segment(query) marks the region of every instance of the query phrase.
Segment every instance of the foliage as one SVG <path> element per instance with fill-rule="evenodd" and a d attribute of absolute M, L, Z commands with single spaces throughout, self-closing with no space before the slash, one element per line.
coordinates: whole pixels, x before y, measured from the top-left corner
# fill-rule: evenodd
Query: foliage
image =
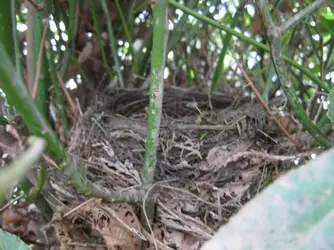
<path fill-rule="evenodd" d="M 332 90 L 331 91 L 328 96 L 328 100 L 330 103 L 328 107 L 328 110 L 327 115 L 332 122 L 334 122 L 334 89 Z"/>
<path fill-rule="evenodd" d="M 1 229 L 0 230 L 0 248 L 6 250 L 14 249 L 21 250 L 30 250 L 30 249 L 21 239 L 16 236 L 5 231 Z"/>
<path fill-rule="evenodd" d="M 332 1 L 326 4 L 324 0 L 310 1 L 256 1 L 258 5 L 245 1 L 193 0 L 183 1 L 138 1 L 134 0 L 120 1 L 77 1 L 73 0 L 63 1 L 13 1 L 5 0 L 0 15 L 0 54 L 2 61 L 0 68 L 0 89 L 6 94 L 1 100 L 1 125 L 8 125 L 18 113 L 22 117 L 27 128 L 19 137 L 26 138 L 30 135 L 38 136 L 46 142 L 46 155 L 67 177 L 77 191 L 87 196 L 99 197 L 110 201 L 121 200 L 136 197 L 142 201 L 142 192 L 121 194 L 98 188 L 66 149 L 71 137 L 71 128 L 92 103 L 96 94 L 107 93 L 109 89 L 135 88 L 149 91 L 150 100 L 148 108 L 146 145 L 142 179 L 148 185 L 144 191 L 153 186 L 162 112 L 163 90 L 165 85 L 188 90 L 193 89 L 210 95 L 216 93 L 239 96 L 253 96 L 252 90 L 247 89 L 249 82 L 245 83 L 244 76 L 239 70 L 233 57 L 241 63 L 246 73 L 255 80 L 256 90 L 265 105 L 276 96 L 287 96 L 290 110 L 319 145 L 327 149 L 333 145 L 329 135 L 321 129 L 329 120 L 334 121 L 333 73 L 334 63 L 333 23 L 334 19 Z M 43 158 L 40 164 L 39 178 L 34 188 L 36 196 L 45 189 L 47 158 Z M 277 184 L 266 192 L 271 192 L 281 184 Z M 316 186 L 308 192 L 319 192 Z M 324 105 L 329 100 L 328 112 Z M 281 195 L 288 190 L 280 189 Z M 24 25 L 25 30 L 17 30 Z M 294 200 L 300 197 L 290 196 Z M 298 185 L 306 184 L 301 181 Z"/>
<path fill-rule="evenodd" d="M 334 245 L 333 237 L 330 236 L 334 227 L 332 222 L 333 218 L 334 205 L 332 197 L 334 192 L 333 183 L 334 172 L 333 170 L 334 150 L 332 149 L 306 164 L 306 165 L 280 178 L 268 188 L 252 200 L 244 207 L 239 212 L 236 216 L 232 217 L 229 223 L 221 228 L 212 239 L 203 246 L 201 250 L 246 249 L 310 249 L 332 249 Z"/>
<path fill-rule="evenodd" d="M 3 199 L 8 188 L 13 188 L 16 183 L 21 180 L 24 175 L 29 169 L 39 158 L 43 152 L 45 146 L 45 142 L 38 138 L 32 138 L 31 146 L 25 153 L 21 155 L 21 158 L 17 160 L 9 166 L 0 170 L 0 200 Z"/>

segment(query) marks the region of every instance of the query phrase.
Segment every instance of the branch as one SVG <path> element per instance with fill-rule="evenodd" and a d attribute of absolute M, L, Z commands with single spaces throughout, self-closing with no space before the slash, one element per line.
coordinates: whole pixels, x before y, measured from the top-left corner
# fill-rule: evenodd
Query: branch
<path fill-rule="evenodd" d="M 254 46 L 267 52 L 270 52 L 270 48 L 264 44 L 260 43 L 255 40 L 244 35 L 226 26 L 222 25 L 217 22 L 190 9 L 181 4 L 180 4 L 174 0 L 169 0 L 169 4 L 174 7 L 179 9 L 185 13 L 194 17 L 200 20 L 205 23 L 209 24 L 234 36 Z M 305 74 L 321 88 L 327 93 L 331 92 L 330 91 L 330 88 L 315 75 L 307 69 L 297 63 L 292 59 L 286 56 L 283 56 L 283 59 L 289 64 Z"/>
<path fill-rule="evenodd" d="M 278 31 L 281 35 L 282 34 L 284 33 L 294 25 L 301 21 L 303 18 L 311 14 L 312 12 L 323 4 L 327 2 L 327 0 L 319 0 L 315 1 L 299 12 L 283 24 L 279 27 L 278 26 Z"/>
<path fill-rule="evenodd" d="M 266 29 L 268 37 L 268 41 L 270 45 L 271 58 L 274 65 L 277 76 L 282 87 L 286 95 L 291 106 L 292 106 L 303 126 L 312 136 L 315 140 L 325 147 L 329 149 L 332 145 L 331 141 L 326 138 L 307 115 L 302 106 L 299 100 L 293 85 L 291 81 L 288 76 L 287 68 L 282 57 L 282 51 L 281 47 L 280 34 L 276 32 L 270 32 L 270 30 L 278 29 L 273 22 L 268 8 L 264 0 L 257 0 L 256 2 L 264 25 Z"/>

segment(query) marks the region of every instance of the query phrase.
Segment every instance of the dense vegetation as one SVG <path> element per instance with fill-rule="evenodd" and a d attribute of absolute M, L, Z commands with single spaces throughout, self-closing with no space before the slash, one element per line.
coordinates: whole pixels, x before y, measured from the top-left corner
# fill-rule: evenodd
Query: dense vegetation
<path fill-rule="evenodd" d="M 104 213 L 114 218 L 113 227 L 119 222 L 120 211 L 130 211 L 138 223 L 129 227 L 136 232 L 120 240 L 103 236 L 103 240 L 90 241 L 91 245 L 122 246 L 128 237 L 138 239 L 146 238 L 147 247 L 159 247 L 163 244 L 183 249 L 171 239 L 160 240 L 153 225 L 171 229 L 196 236 L 197 247 L 211 236 L 238 208 L 208 216 L 202 207 L 193 214 L 185 212 L 185 216 L 199 217 L 201 221 L 193 230 L 168 224 L 157 211 L 165 206 L 158 186 L 175 180 L 166 176 L 183 179 L 172 187 L 200 199 L 207 205 L 213 203 L 213 193 L 207 194 L 195 181 L 211 183 L 207 176 L 224 176 L 221 169 L 248 157 L 247 166 L 224 180 L 215 181 L 212 185 L 220 189 L 237 182 L 236 177 L 249 175 L 250 165 L 261 173 L 249 181 L 239 197 L 235 188 L 231 195 L 224 189 L 224 198 L 217 198 L 217 202 L 227 204 L 227 196 L 238 204 L 244 204 L 288 168 L 282 162 L 288 161 L 289 169 L 300 163 L 304 164 L 318 153 L 331 148 L 333 144 L 333 75 L 334 23 L 333 1 L 243 0 L 188 0 L 180 1 L 98 0 L 51 0 L 7 1 L 2 2 L 0 13 L 0 86 L 2 97 L 0 101 L 0 151 L 2 168 L 0 175 L 0 195 L 2 199 L 2 228 L 19 236 L 28 243 L 42 246 L 60 244 L 64 247 L 79 240 L 67 231 L 66 220 L 79 223 L 83 213 L 96 224 L 92 228 L 103 235 L 102 218 L 96 215 Z M 312 229 L 301 222 L 305 218 L 315 224 L 326 215 L 331 215 L 332 203 L 320 203 L 322 208 L 308 207 L 310 212 L 296 216 L 288 201 L 270 209 L 270 197 L 274 192 L 284 199 L 297 200 L 305 198 L 306 192 L 317 199 L 330 199 L 331 152 L 323 157 L 324 167 L 315 173 L 300 169 L 251 202 L 248 211 L 258 204 L 267 204 L 272 214 L 263 212 L 264 220 L 286 209 L 291 212 L 280 220 L 293 221 L 289 230 L 292 235 Z M 46 225 L 52 221 L 54 241 L 47 242 L 33 229 L 33 236 L 26 234 L 29 222 L 37 223 L 27 211 L 30 204 L 35 205 L 34 216 L 40 217 L 39 224 Z M 213 147 L 222 150 L 222 142 L 234 141 L 233 150 L 225 146 L 222 158 L 214 161 L 218 170 L 204 170 L 199 163 L 205 158 L 209 166 Z M 261 249 L 277 249 L 289 241 L 266 235 L 268 239 Z M 83 208 L 93 199 L 100 199 L 91 207 L 100 209 L 88 217 L 89 209 Z M 296 182 L 296 193 L 284 189 L 283 181 Z M 118 114 L 131 119 L 140 118 L 146 122 L 142 129 L 134 120 L 119 120 Z M 303 178 L 311 174 L 319 177 L 314 188 Z M 135 208 L 114 207 L 113 203 L 138 204 Z M 140 149 L 132 150 L 133 140 L 121 141 L 125 136 L 136 140 Z M 103 179 L 122 180 L 127 184 L 104 183 Z M 117 122 L 126 129 L 115 137 Z M 239 138 L 256 142 L 244 149 L 244 143 Z M 101 170 L 101 161 L 110 165 L 106 173 Z M 185 179 L 190 180 L 190 175 L 196 185 L 182 185 Z M 94 156 L 99 160 L 97 169 L 92 170 Z M 80 212 L 73 218 L 68 215 L 78 208 Z M 272 160 L 265 168 L 260 162 Z M 247 205 L 240 216 L 247 216 Z M 184 170 L 193 166 L 198 172 Z M 274 222 L 266 230 L 278 227 Z M 8 211 L 15 214 L 13 223 Z M 0 240 L 10 236 L 4 232 Z M 260 219 L 256 216 L 249 225 Z M 259 187 L 253 188 L 260 178 Z M 276 239 L 281 244 L 274 247 Z M 322 195 L 325 189 L 329 197 Z M 327 246 L 334 246 L 329 240 Z M 115 160 L 112 164 L 108 156 Z"/>

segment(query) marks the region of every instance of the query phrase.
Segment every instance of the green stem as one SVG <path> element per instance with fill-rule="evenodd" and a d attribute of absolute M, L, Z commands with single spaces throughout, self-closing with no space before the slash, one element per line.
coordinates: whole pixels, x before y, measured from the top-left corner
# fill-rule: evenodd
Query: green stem
<path fill-rule="evenodd" d="M 143 196 L 142 192 L 134 191 L 124 192 L 112 191 L 93 184 L 87 177 L 83 169 L 78 167 L 80 163 L 75 161 L 71 156 L 67 154 L 63 146 L 48 124 L 43 116 L 35 104 L 31 96 L 23 82 L 22 77 L 17 72 L 13 64 L 14 59 L 9 57 L 8 52 L 12 51 L 13 47 L 9 46 L 5 47 L 1 41 L 3 40 L 5 36 L 0 36 L 0 57 L 2 61 L 0 64 L 0 87 L 5 93 L 9 104 L 14 106 L 23 119 L 25 123 L 32 133 L 32 134 L 42 138 L 47 142 L 47 153 L 51 156 L 55 163 L 60 165 L 60 170 L 68 177 L 70 182 L 75 188 L 79 192 L 84 195 L 102 198 L 110 202 L 130 200 L 134 202 L 141 200 Z M 9 34 L 11 34 L 11 30 L 9 29 Z M 0 27 L 4 24 L 0 23 Z"/>
<path fill-rule="evenodd" d="M 40 12 L 33 15 L 33 29 L 32 27 L 33 34 L 33 55 L 34 75 L 33 73 L 34 79 L 34 85 L 37 84 L 36 94 L 35 98 L 35 102 L 38 108 L 44 117 L 48 117 L 49 95 L 48 97 L 49 79 L 48 69 L 46 61 L 46 56 L 44 52 L 44 43 L 43 38 L 44 28 L 48 29 L 43 25 L 49 25 L 43 23 L 42 16 L 43 12 Z M 35 2 L 38 4 L 42 4 L 45 0 L 39 0 Z"/>
<path fill-rule="evenodd" d="M 324 125 L 330 121 L 330 120 L 327 115 L 328 114 L 324 113 L 319 121 L 318 120 L 317 126 L 320 130 Z"/>
<path fill-rule="evenodd" d="M 153 33 L 154 32 L 150 31 L 150 34 L 147 39 L 148 41 L 146 43 L 146 49 L 145 53 L 142 58 L 141 62 L 142 62 L 138 72 L 139 77 L 140 76 L 144 76 L 146 72 L 148 64 L 149 59 L 151 54 L 151 52 L 153 41 Z"/>
<path fill-rule="evenodd" d="M 179 9 L 185 13 L 186 13 L 194 17 L 219 29 L 231 34 L 233 36 L 237 37 L 242 40 L 250 44 L 267 52 L 271 52 L 270 51 L 269 47 L 261 43 L 257 42 L 257 41 L 242 34 L 226 26 L 222 25 L 215 21 L 196 12 L 192 10 L 187 8 L 181 4 L 178 3 L 174 0 L 169 0 L 169 4 L 174 7 Z M 329 93 L 330 89 L 325 83 L 318 79 L 318 77 L 314 75 L 307 69 L 297 63 L 292 59 L 286 56 L 283 56 L 283 59 L 289 64 L 301 71 L 317 84 L 318 86 L 328 93 Z"/>
<path fill-rule="evenodd" d="M 162 111 L 163 90 L 164 72 L 166 56 L 168 29 L 167 13 L 168 7 L 168 2 L 164 0 L 158 0 L 155 4 L 153 15 L 153 46 L 152 50 L 151 73 L 150 98 L 149 101 L 149 110 L 147 127 L 146 147 L 143 174 L 143 183 L 152 183 L 154 178 L 156 161 L 156 155 L 159 138 L 159 133 Z"/>
<path fill-rule="evenodd" d="M 121 20 L 122 26 L 123 26 L 125 35 L 127 40 L 128 40 L 129 46 L 129 51 L 132 56 L 134 71 L 135 72 L 137 71 L 136 58 L 133 47 L 133 39 L 126 21 L 123 13 L 122 8 L 119 2 L 119 0 L 115 0 L 115 4 L 117 9 L 117 11 Z"/>
<path fill-rule="evenodd" d="M 47 166 L 42 163 L 40 165 L 40 171 L 36 187 L 35 186 L 34 197 L 37 197 L 40 193 L 44 185 L 45 181 L 47 178 Z"/>
<path fill-rule="evenodd" d="M 15 10 L 13 13 L 11 10 L 12 7 L 10 2 L 13 2 L 6 0 L 8 1 L 3 1 L 1 6 L 0 13 L 0 42 L 5 50 L 7 51 L 10 57 L 11 61 L 14 61 L 14 53 L 13 40 L 12 36 L 13 34 L 13 30 L 16 30 L 16 26 L 14 26 L 16 22 L 15 23 L 12 21 L 15 17 Z M 13 18 L 12 19 L 11 14 L 14 14 Z"/>
<path fill-rule="evenodd" d="M 272 62 L 273 62 L 277 76 L 284 91 L 288 99 L 291 106 L 296 113 L 304 128 L 311 134 L 314 139 L 326 148 L 331 148 L 332 144 L 321 132 L 313 123 L 311 119 L 307 115 L 299 101 L 298 97 L 291 81 L 288 76 L 287 68 L 281 55 L 282 51 L 280 38 L 280 34 L 269 32 L 269 28 L 273 29 L 275 26 L 271 18 L 270 13 L 266 4 L 264 0 L 257 0 L 257 4 L 258 8 L 267 31 L 268 31 L 268 40 L 270 45 Z"/>
<path fill-rule="evenodd" d="M 69 64 L 70 64 L 70 60 L 74 50 L 75 52 L 75 39 L 78 27 L 78 23 L 79 5 L 79 1 L 77 0 L 69 0 L 69 22 L 68 37 L 68 41 L 67 41 L 70 48 L 65 51 L 65 54 L 62 63 L 62 68 L 61 66 L 60 72 L 61 78 L 64 78 L 67 73 Z"/>
<path fill-rule="evenodd" d="M 103 9 L 106 20 L 107 27 L 109 38 L 109 42 L 111 49 L 112 55 L 120 84 L 120 87 L 123 88 L 125 86 L 122 73 L 121 74 L 120 64 L 118 56 L 117 48 L 116 43 L 117 45 L 115 38 L 112 23 L 111 21 L 109 12 L 106 1 L 105 0 L 101 0 L 102 9 Z"/>
<path fill-rule="evenodd" d="M 17 28 L 16 15 L 16 1 L 9 1 L 11 2 L 11 6 L 12 28 L 14 45 L 15 57 L 15 64 L 16 68 L 21 76 L 23 76 L 23 72 L 21 60 L 21 53 L 19 45 L 19 41 Z"/>
<path fill-rule="evenodd" d="M 213 77 L 211 89 L 211 92 L 213 92 L 216 88 L 217 83 L 223 70 L 224 63 L 224 59 L 226 55 L 229 45 L 230 42 L 232 37 L 231 33 L 226 33 L 225 37 L 223 41 L 223 44 L 221 53 L 219 57 L 218 63 Z M 237 11 L 234 16 L 231 22 L 231 27 L 232 29 L 238 24 L 240 15 L 239 13 L 241 12 Z"/>
<path fill-rule="evenodd" d="M 48 52 L 48 63 L 50 71 L 50 77 L 55 91 L 55 95 L 57 103 L 57 108 L 59 109 L 60 117 L 63 126 L 65 131 L 65 135 L 68 139 L 68 121 L 66 111 L 66 107 L 61 88 L 58 81 L 56 65 L 55 64 L 55 54 L 51 46 L 50 42 L 52 35 L 51 31 L 49 29 L 48 34 L 49 48 L 47 52 Z"/>
<path fill-rule="evenodd" d="M 96 12 L 96 6 L 93 2 L 93 0 L 89 0 L 88 2 L 92 11 L 93 20 L 95 29 L 96 37 L 97 37 L 101 53 L 102 59 L 103 64 L 105 69 L 108 70 L 109 80 L 111 81 L 113 78 L 112 72 L 109 69 L 108 63 L 106 55 L 104 48 L 104 42 L 103 42 L 101 30 L 99 21 L 98 20 Z"/>
<path fill-rule="evenodd" d="M 291 18 L 278 28 L 278 31 L 281 33 L 279 34 L 284 34 L 291 27 L 301 21 L 304 17 L 309 16 L 312 12 L 323 4 L 327 2 L 327 0 L 317 0 L 310 4 L 305 8 L 301 11 L 299 12 Z"/>
<path fill-rule="evenodd" d="M 177 23 L 174 29 L 171 33 L 170 35 L 168 44 L 167 49 L 168 53 L 172 49 L 180 37 L 181 32 L 184 30 L 187 24 L 187 21 L 188 19 L 186 15 L 183 15 L 179 21 Z M 197 4 L 198 0 L 192 0 L 194 1 L 189 1 L 187 6 L 190 10 L 191 9 L 195 8 L 196 4 Z"/>

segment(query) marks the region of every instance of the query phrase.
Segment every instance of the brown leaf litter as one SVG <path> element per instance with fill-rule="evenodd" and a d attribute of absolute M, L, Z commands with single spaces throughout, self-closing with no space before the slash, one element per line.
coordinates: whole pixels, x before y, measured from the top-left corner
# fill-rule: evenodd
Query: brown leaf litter
<path fill-rule="evenodd" d="M 117 246 L 122 246 L 122 249 L 134 250 L 141 249 L 141 240 L 146 238 L 140 234 L 141 228 L 140 223 L 136 216 L 134 209 L 131 205 L 125 204 L 106 204 L 96 199 L 91 199 L 68 211 L 68 208 L 60 208 L 54 217 L 52 223 L 54 227 L 62 249 L 87 249 L 108 248 L 112 249 Z"/>
<path fill-rule="evenodd" d="M 295 166 L 294 161 L 301 161 L 310 156 L 313 140 L 308 134 L 298 131 L 294 135 L 307 153 L 299 153 L 291 142 L 278 130 L 264 110 L 256 101 L 245 98 L 237 102 L 234 98 L 222 95 L 212 95 L 210 104 L 207 95 L 195 94 L 167 89 L 164 97 L 163 116 L 161 124 L 155 187 L 154 192 L 157 198 L 155 218 L 152 224 L 152 232 L 143 231 L 140 222 L 140 205 L 110 204 L 94 199 L 86 201 L 80 195 L 78 201 L 68 200 L 54 217 L 53 223 L 62 249 L 140 249 L 143 243 L 150 249 L 181 249 L 196 249 L 249 200 L 281 173 Z M 89 107 L 82 118 L 73 128 L 68 149 L 73 158 L 80 162 L 91 180 L 97 184 L 113 190 L 124 190 L 142 185 L 141 178 L 145 147 L 147 94 L 122 90 L 118 95 L 114 94 L 97 99 L 94 105 Z"/>

